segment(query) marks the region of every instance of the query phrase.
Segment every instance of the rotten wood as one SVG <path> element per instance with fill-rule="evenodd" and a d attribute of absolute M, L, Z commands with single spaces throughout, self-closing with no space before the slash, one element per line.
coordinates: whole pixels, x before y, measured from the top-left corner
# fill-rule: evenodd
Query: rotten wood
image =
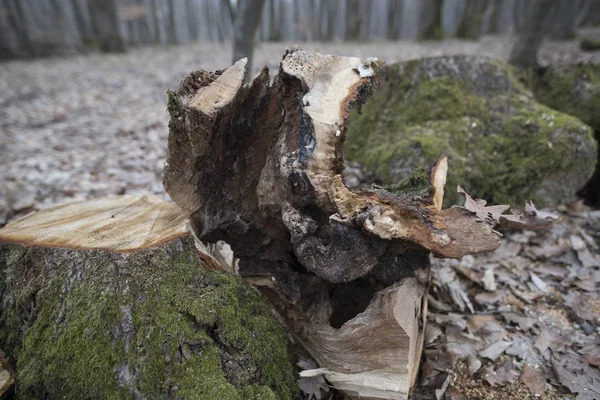
<path fill-rule="evenodd" d="M 466 254 L 490 251 L 499 246 L 499 239 L 488 224 L 479 222 L 470 212 L 456 208 L 441 210 L 447 163 L 442 157 L 431 175 L 431 196 L 418 200 L 388 192 L 378 187 L 350 191 L 342 181 L 343 149 L 351 109 L 363 103 L 374 88 L 380 62 L 288 49 L 271 84 L 268 70 L 264 67 L 251 83 L 245 85 L 246 61 L 242 59 L 224 71 L 198 71 L 187 76 L 169 98 L 170 123 L 169 150 L 163 184 L 173 200 L 189 215 L 193 232 L 201 241 L 214 242 L 221 239 L 230 244 L 239 262 L 239 273 L 264 291 L 295 335 L 322 367 L 304 374 L 323 374 L 336 387 L 351 396 L 390 399 L 405 399 L 414 382 L 420 360 L 429 276 L 429 250 L 441 257 L 458 258 Z"/>

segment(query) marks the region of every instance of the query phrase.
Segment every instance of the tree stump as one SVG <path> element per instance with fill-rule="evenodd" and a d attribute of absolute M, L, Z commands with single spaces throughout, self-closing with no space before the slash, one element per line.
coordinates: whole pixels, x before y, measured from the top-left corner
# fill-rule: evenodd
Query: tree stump
<path fill-rule="evenodd" d="M 414 177 L 395 194 L 376 186 L 360 190 L 348 190 L 342 179 L 344 142 L 351 108 L 360 106 L 377 87 L 376 74 L 380 62 L 288 49 L 271 84 L 268 70 L 264 67 L 250 84 L 245 85 L 246 59 L 220 72 L 197 71 L 184 78 L 178 91 L 169 93 L 170 131 L 164 186 L 172 198 L 189 216 L 193 233 L 202 241 L 227 241 L 239 259 L 239 274 L 255 285 L 271 300 L 296 338 L 320 364 L 320 368 L 302 373 L 306 376 L 321 374 L 335 387 L 356 398 L 405 399 L 415 381 L 419 363 L 427 305 L 426 298 L 429 279 L 429 255 L 458 258 L 466 254 L 490 251 L 499 246 L 499 239 L 489 225 L 477 220 L 473 213 L 457 208 L 440 210 L 447 167 L 443 157 L 429 173 Z"/>
<path fill-rule="evenodd" d="M 176 205 L 147 196 L 124 196 L 65 204 L 13 221 L 0 231 L 0 346 L 17 366 L 16 394 L 19 399 L 97 398 L 114 399 L 296 399 L 300 397 L 295 367 L 286 331 L 272 314 L 272 308 L 258 291 L 237 277 L 216 270 L 218 262 L 208 254 L 198 254 L 186 227 L 186 217 Z M 0 369 L 0 396 L 11 385 L 12 371 Z"/>

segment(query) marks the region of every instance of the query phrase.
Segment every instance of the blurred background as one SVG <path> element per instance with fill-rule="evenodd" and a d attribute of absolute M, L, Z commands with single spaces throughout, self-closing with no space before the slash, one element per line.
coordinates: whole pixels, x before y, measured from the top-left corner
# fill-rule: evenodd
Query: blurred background
<path fill-rule="evenodd" d="M 0 227 L 16 215 L 64 200 L 119 193 L 152 193 L 165 197 L 161 176 L 166 153 L 169 117 L 166 111 L 167 90 L 176 88 L 186 74 L 197 69 L 222 69 L 243 56 L 251 56 L 254 73 L 263 64 L 275 71 L 286 48 L 293 43 L 310 50 L 362 57 L 374 56 L 389 63 L 425 57 L 458 54 L 485 55 L 521 66 L 530 67 L 575 63 L 596 63 L 600 58 L 600 0 L 0 0 L 0 172 Z"/>
<path fill-rule="evenodd" d="M 547 33 L 551 39 L 570 40 L 575 38 L 577 29 L 600 25 L 600 1 L 594 0 L 290 0 L 6 0 L 0 1 L 0 58 L 6 59 L 76 53 L 96 50 L 107 51 L 123 51 L 145 45 L 176 45 L 194 42 L 226 42 L 232 40 L 237 19 L 258 19 L 248 14 L 257 14 L 260 20 L 255 39 L 262 42 L 359 42 L 455 38 L 476 40 L 485 35 L 508 35 L 528 26 L 535 20 L 547 19 Z M 250 13 L 244 12 L 245 3 L 250 8 Z"/>

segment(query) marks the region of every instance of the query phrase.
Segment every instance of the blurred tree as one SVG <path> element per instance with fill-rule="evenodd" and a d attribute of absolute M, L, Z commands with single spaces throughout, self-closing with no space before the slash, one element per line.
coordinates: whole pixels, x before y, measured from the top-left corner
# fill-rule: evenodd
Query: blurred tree
<path fill-rule="evenodd" d="M 396 40 L 400 38 L 403 7 L 403 3 L 402 0 L 390 0 L 388 14 L 387 39 L 392 40 Z"/>
<path fill-rule="evenodd" d="M 596 0 L 577 0 L 578 6 L 577 26 L 585 27 L 590 26 L 600 26 L 600 1 Z"/>
<path fill-rule="evenodd" d="M 499 25 L 501 5 L 504 0 L 488 0 L 488 4 L 485 13 L 484 17 L 487 17 L 487 28 L 485 33 L 495 34 L 499 33 L 500 27 Z"/>
<path fill-rule="evenodd" d="M 549 28 L 551 38 L 561 40 L 570 40 L 575 37 L 578 12 L 578 5 L 576 0 L 556 0 L 553 4 L 554 9 L 553 14 L 554 17 L 551 25 Z"/>
<path fill-rule="evenodd" d="M 483 0 L 466 0 L 466 3 L 462 19 L 457 32 L 457 37 L 467 39 L 475 40 L 479 38 L 482 33 L 482 25 L 483 19 L 487 6 L 487 2 Z"/>
<path fill-rule="evenodd" d="M 248 57 L 248 69 L 251 70 L 252 66 L 255 36 L 260 20 L 265 0 L 237 0 L 237 6 L 235 15 L 234 32 L 233 63 L 242 58 Z"/>
<path fill-rule="evenodd" d="M 88 0 L 88 6 L 92 24 L 98 44 L 100 50 L 104 52 L 125 52 L 125 46 L 121 31 L 117 2 L 116 0 Z"/>
<path fill-rule="evenodd" d="M 430 40 L 440 40 L 443 38 L 442 21 L 442 14 L 443 0 L 422 0 L 419 4 L 419 24 L 421 32 L 420 37 L 421 39 Z"/>
<path fill-rule="evenodd" d="M 556 0 L 530 0 L 525 4 L 524 15 L 517 27 L 518 38 L 510 53 L 509 62 L 514 65 L 521 67 L 538 67 L 537 55 L 538 51 L 551 24 L 551 19 L 553 11 L 553 6 Z"/>

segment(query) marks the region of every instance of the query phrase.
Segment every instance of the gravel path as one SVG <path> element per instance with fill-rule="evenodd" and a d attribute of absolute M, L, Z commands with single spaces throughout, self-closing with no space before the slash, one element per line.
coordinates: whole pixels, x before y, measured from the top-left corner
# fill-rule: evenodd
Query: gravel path
<path fill-rule="evenodd" d="M 70 199 L 119 193 L 153 193 L 165 197 L 161 182 L 162 167 L 166 156 L 168 115 L 166 111 L 166 91 L 177 87 L 181 79 L 192 70 L 225 68 L 230 64 L 231 44 L 202 43 L 171 48 L 151 47 L 134 49 L 123 55 L 107 55 L 93 54 L 64 59 L 48 59 L 0 64 L 0 227 L 13 215 Z M 339 43 L 301 43 L 304 48 L 359 57 L 376 56 L 388 62 L 431 56 L 460 53 L 479 54 L 505 59 L 510 49 L 510 39 L 487 37 L 478 42 L 450 40 L 439 42 L 381 42 L 365 44 Z M 600 53 L 580 53 L 576 42 L 546 43 L 540 54 L 544 62 L 564 62 L 578 60 L 600 61 Z M 257 47 L 255 65 L 266 65 L 273 69 L 277 67 L 288 43 L 262 43 Z"/>

